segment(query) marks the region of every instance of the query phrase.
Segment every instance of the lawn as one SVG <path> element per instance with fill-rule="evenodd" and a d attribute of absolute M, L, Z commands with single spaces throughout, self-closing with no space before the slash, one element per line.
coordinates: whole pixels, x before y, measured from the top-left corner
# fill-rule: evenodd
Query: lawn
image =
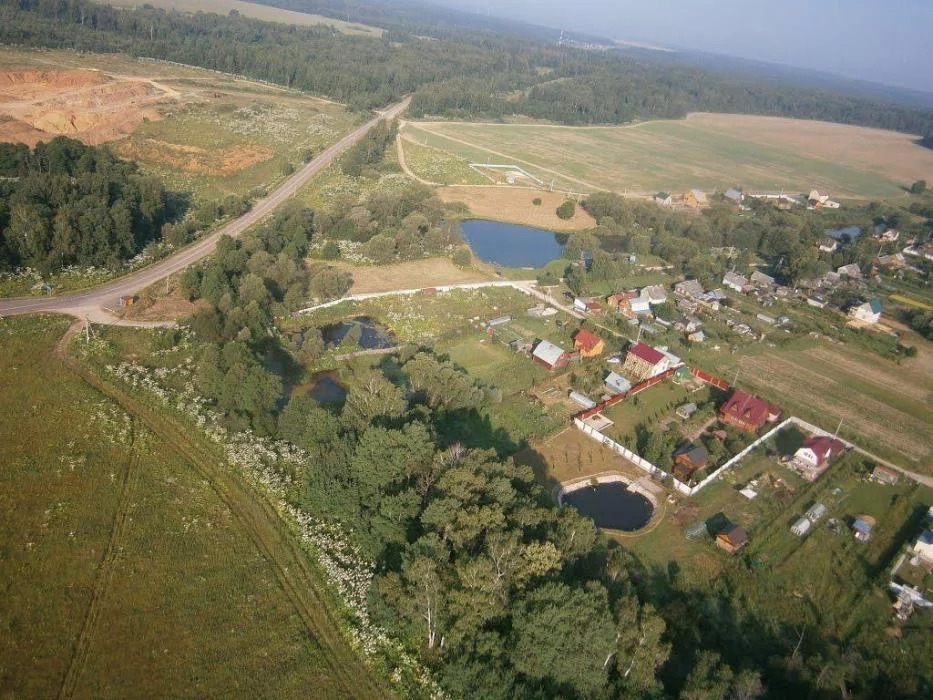
<path fill-rule="evenodd" d="M 0 691 L 8 696 L 47 697 L 60 694 L 97 697 L 217 695 L 346 697 L 347 691 L 330 658 L 300 618 L 275 569 L 242 520 L 197 469 L 119 405 L 92 388 L 50 353 L 69 323 L 58 317 L 3 319 L 0 323 L 0 384 L 5 400 L 0 426 L 0 534 L 4 593 L 0 608 Z"/>
<path fill-rule="evenodd" d="M 662 190 L 678 192 L 695 187 L 720 190 L 738 184 L 751 190 L 828 191 L 840 196 L 859 197 L 901 196 L 903 183 L 919 179 L 933 179 L 933 154 L 914 144 L 911 136 L 873 129 L 801 120 L 738 115 L 694 114 L 683 120 L 661 120 L 620 127 L 558 127 L 546 125 L 481 124 L 438 122 L 413 123 L 408 126 L 412 138 L 468 159 L 507 163 L 515 162 L 542 179 L 584 191 L 597 189 L 648 194 Z"/>
<path fill-rule="evenodd" d="M 643 425 L 649 430 L 662 429 L 661 424 L 671 420 L 681 423 L 681 419 L 674 414 L 676 408 L 685 403 L 692 402 L 699 405 L 709 399 L 709 391 L 706 387 L 696 392 L 668 380 L 648 389 L 609 408 L 604 414 L 616 423 L 605 432 L 620 444 L 634 446 L 637 425 Z"/>

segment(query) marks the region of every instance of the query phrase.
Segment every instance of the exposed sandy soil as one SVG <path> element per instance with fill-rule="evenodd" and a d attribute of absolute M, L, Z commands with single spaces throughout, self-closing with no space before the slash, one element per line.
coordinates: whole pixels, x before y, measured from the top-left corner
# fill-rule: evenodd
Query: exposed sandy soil
<path fill-rule="evenodd" d="M 129 159 L 169 166 L 176 169 L 191 173 L 228 175 L 244 170 L 273 156 L 274 152 L 265 146 L 251 145 L 210 150 L 199 147 L 176 144 L 154 139 L 146 139 L 132 143 L 124 143 L 117 147 L 118 152 Z"/>
<path fill-rule="evenodd" d="M 168 285 L 163 281 L 158 282 L 144 290 L 139 295 L 134 305 L 120 310 L 122 318 L 135 321 L 176 321 L 187 317 L 204 308 L 208 308 L 210 304 L 207 300 L 201 299 L 191 302 L 183 295 L 178 287 L 178 275 L 173 275 L 168 280 Z"/>
<path fill-rule="evenodd" d="M 558 218 L 555 210 L 565 199 L 564 194 L 528 189 L 466 186 L 464 187 L 442 187 L 437 189 L 437 194 L 445 203 L 460 202 L 466 205 L 473 216 L 560 231 L 577 231 L 595 227 L 596 221 L 578 205 L 574 217 L 568 221 Z M 541 198 L 542 204 L 537 206 L 532 203 L 535 198 Z"/>
<path fill-rule="evenodd" d="M 340 262 L 333 262 L 334 266 L 351 273 L 354 281 L 350 294 L 371 293 L 401 289 L 465 283 L 487 280 L 490 276 L 476 270 L 459 268 L 446 258 L 432 258 L 423 260 L 404 262 L 381 266 L 355 266 Z"/>
<path fill-rule="evenodd" d="M 149 80 L 112 76 L 99 71 L 82 69 L 48 70 L 29 68 L 6 68 L 0 71 L 0 116 L 7 119 L 0 122 L 0 140 L 23 142 L 31 146 L 42 140 L 49 140 L 57 135 L 67 135 L 91 144 L 97 144 L 121 138 L 132 132 L 143 121 L 161 119 L 163 106 L 177 104 L 178 93 Z"/>

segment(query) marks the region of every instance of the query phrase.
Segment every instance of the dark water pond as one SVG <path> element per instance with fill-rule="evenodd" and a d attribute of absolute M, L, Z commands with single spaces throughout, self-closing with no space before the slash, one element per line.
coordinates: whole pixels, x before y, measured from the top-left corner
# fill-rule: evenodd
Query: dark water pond
<path fill-rule="evenodd" d="M 593 519 L 598 527 L 623 531 L 635 531 L 645 526 L 649 521 L 653 512 L 653 506 L 645 496 L 627 489 L 626 485 L 620 482 L 612 482 L 585 487 L 564 495 L 562 500 L 563 504 L 572 506 Z"/>
<path fill-rule="evenodd" d="M 553 260 L 560 258 L 567 240 L 567 235 L 520 225 L 484 220 L 467 220 L 462 223 L 462 236 L 478 257 L 485 261 L 507 267 L 524 267 L 539 268 Z"/>
<path fill-rule="evenodd" d="M 337 323 L 327 325 L 321 328 L 322 337 L 327 347 L 335 347 L 341 344 L 347 336 L 355 328 L 359 328 L 359 339 L 357 344 L 360 349 L 381 349 L 395 347 L 397 343 L 395 336 L 373 319 L 368 317 L 358 317 Z"/>
<path fill-rule="evenodd" d="M 348 393 L 346 388 L 340 382 L 335 373 L 331 372 L 325 372 L 315 376 L 307 392 L 307 396 L 322 404 L 342 404 L 345 400 Z"/>

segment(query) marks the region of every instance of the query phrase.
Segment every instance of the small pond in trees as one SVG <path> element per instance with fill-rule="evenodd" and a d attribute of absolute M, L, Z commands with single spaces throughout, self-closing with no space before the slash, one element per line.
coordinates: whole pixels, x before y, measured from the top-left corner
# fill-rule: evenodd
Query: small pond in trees
<path fill-rule="evenodd" d="M 391 348 L 397 346 L 397 341 L 393 333 L 371 318 L 362 316 L 321 327 L 321 335 L 327 347 L 337 347 L 346 340 L 348 335 L 352 336 L 358 334 L 358 339 L 354 345 L 363 350 Z"/>
<path fill-rule="evenodd" d="M 310 384 L 303 393 L 321 404 L 342 404 L 345 400 L 348 392 L 344 385 L 340 382 L 336 372 L 322 372 L 314 375 Z"/>
<path fill-rule="evenodd" d="M 642 494 L 629 490 L 623 482 L 611 482 L 588 486 L 563 494 L 562 504 L 575 507 L 583 514 L 592 518 L 598 527 L 628 532 L 639 530 L 650 521 L 653 511 L 653 504 Z"/>
<path fill-rule="evenodd" d="M 479 259 L 505 267 L 534 268 L 542 267 L 551 261 L 561 257 L 568 238 L 567 234 L 559 234 L 555 232 L 521 225 L 485 220 L 466 220 L 461 223 L 462 235 Z"/>

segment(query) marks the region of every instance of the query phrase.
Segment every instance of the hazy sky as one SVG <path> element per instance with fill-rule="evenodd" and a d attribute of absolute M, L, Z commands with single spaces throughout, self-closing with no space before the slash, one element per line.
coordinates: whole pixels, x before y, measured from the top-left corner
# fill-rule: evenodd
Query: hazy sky
<path fill-rule="evenodd" d="M 543 25 L 588 32 L 609 38 L 643 41 L 810 68 L 855 78 L 933 92 L 933 0 L 428 0 L 436 3 L 480 13 L 520 19 Z"/>

